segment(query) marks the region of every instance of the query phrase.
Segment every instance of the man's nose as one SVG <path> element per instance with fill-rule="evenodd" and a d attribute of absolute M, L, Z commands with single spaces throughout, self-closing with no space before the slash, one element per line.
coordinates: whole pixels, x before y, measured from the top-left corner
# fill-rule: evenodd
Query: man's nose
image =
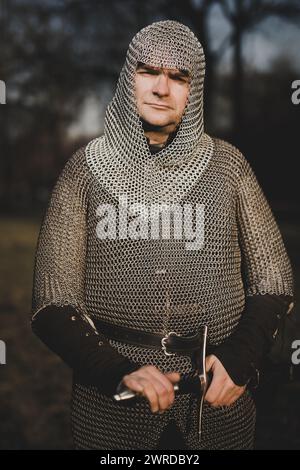
<path fill-rule="evenodd" d="M 157 76 L 153 89 L 153 93 L 159 96 L 165 96 L 169 94 L 169 81 L 168 77 L 163 74 L 161 74 Z"/>

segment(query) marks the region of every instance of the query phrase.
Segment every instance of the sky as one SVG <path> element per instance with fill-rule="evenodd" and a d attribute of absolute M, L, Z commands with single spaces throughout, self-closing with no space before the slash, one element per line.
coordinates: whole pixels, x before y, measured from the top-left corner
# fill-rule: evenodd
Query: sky
<path fill-rule="evenodd" d="M 290 59 L 296 70 L 300 73 L 300 25 L 285 21 L 275 17 L 271 17 L 264 21 L 254 30 L 250 33 L 246 35 L 243 47 L 244 56 L 248 64 L 252 64 L 253 67 L 261 71 L 265 71 L 269 69 L 273 61 L 280 56 Z M 230 31 L 230 27 L 228 22 L 224 17 L 219 6 L 215 6 L 211 10 L 209 22 L 210 39 L 213 50 L 217 50 L 226 39 Z M 229 72 L 231 67 L 231 58 L 232 48 L 228 49 L 219 62 L 219 66 Z"/>

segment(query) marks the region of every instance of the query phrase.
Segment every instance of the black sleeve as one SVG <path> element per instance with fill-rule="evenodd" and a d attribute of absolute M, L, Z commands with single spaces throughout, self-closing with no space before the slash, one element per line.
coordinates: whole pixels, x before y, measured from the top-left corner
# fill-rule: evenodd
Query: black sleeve
<path fill-rule="evenodd" d="M 124 375 L 128 374 L 141 367 L 141 365 L 133 362 L 119 353 L 115 348 L 111 346 L 107 339 L 93 328 L 88 322 L 84 321 L 78 312 L 74 308 L 67 306 L 61 307 L 52 305 L 46 307 L 38 312 L 32 321 L 32 330 L 43 342 L 67 364 L 73 369 L 75 379 L 83 384 L 96 386 L 104 394 L 111 396 L 115 393 L 117 386 Z"/>
<path fill-rule="evenodd" d="M 245 385 L 251 378 L 255 369 L 259 369 L 260 363 L 265 357 L 270 350 L 278 329 L 280 318 L 286 313 L 293 298 L 286 295 L 277 295 L 266 294 L 262 295 L 247 296 L 245 308 L 240 321 L 233 333 L 222 343 L 214 348 L 213 354 L 220 360 L 233 381 L 237 385 Z"/>

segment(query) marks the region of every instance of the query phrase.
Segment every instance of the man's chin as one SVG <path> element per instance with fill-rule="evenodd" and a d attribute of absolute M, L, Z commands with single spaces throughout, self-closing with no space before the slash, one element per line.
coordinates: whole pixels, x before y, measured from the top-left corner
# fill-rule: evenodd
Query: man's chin
<path fill-rule="evenodd" d="M 169 120 L 164 119 L 160 119 L 148 117 L 141 117 L 141 119 L 144 131 L 161 131 L 165 129 L 170 128 L 170 130 L 174 127 L 174 123 L 169 121 Z"/>

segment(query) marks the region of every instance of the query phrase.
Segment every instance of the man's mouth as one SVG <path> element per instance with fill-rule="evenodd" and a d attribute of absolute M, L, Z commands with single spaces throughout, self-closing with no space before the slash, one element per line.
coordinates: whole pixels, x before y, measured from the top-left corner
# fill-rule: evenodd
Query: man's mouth
<path fill-rule="evenodd" d="M 169 106 L 155 103 L 144 103 L 146 104 L 159 109 L 172 109 Z"/>

